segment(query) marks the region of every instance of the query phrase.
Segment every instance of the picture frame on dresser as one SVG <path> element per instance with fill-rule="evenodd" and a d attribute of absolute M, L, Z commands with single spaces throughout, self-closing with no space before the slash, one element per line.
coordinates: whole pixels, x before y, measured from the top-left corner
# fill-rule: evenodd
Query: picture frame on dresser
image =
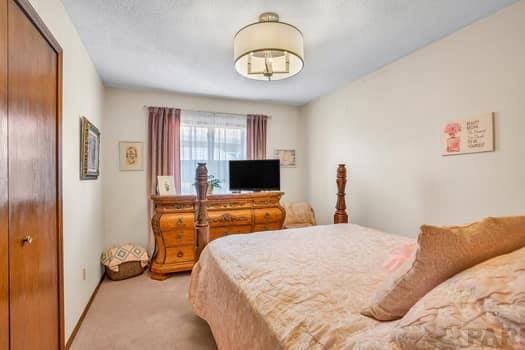
<path fill-rule="evenodd" d="M 174 195 L 176 194 L 176 190 L 174 182 L 174 177 L 172 176 L 157 176 L 157 191 L 158 195 L 163 196 L 167 196 Z"/>

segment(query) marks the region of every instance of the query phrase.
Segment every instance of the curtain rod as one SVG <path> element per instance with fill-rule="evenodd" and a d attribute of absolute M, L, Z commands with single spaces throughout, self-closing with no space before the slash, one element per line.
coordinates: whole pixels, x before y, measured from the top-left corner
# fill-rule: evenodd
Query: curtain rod
<path fill-rule="evenodd" d="M 247 114 L 237 113 L 220 112 L 214 111 L 216 112 L 211 111 L 197 110 L 182 108 L 179 109 L 182 111 L 186 111 L 198 113 L 220 114 L 235 116 L 244 116 Z M 172 108 L 174 107 L 160 106 L 153 106 L 143 105 L 143 108 L 155 107 L 168 108 Z M 267 114 L 268 119 L 272 119 L 272 116 L 268 115 Z"/>

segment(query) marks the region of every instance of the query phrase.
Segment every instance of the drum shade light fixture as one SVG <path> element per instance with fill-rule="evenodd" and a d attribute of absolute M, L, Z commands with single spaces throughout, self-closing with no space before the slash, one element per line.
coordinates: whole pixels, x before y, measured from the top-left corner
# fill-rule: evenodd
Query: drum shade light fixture
<path fill-rule="evenodd" d="M 303 36 L 299 29 L 287 23 L 279 22 L 279 17 L 276 13 L 268 12 L 260 15 L 259 22 L 248 25 L 242 28 L 234 37 L 234 51 L 235 67 L 238 73 L 247 78 L 259 80 L 279 80 L 288 78 L 300 72 L 304 65 L 304 51 Z"/>

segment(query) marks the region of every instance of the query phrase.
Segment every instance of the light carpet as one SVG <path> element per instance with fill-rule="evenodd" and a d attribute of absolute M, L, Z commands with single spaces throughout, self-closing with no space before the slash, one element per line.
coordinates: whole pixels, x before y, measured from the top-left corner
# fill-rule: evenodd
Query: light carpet
<path fill-rule="evenodd" d="M 206 322 L 195 316 L 187 299 L 187 294 L 190 274 L 182 273 L 173 276 L 164 281 L 153 281 L 148 274 L 122 281 L 111 281 L 107 279 L 103 282 L 71 346 L 71 350 L 122 349 L 140 349 L 157 350 L 170 349 L 181 350 L 190 349 L 195 350 L 216 349 L 214 339 Z"/>

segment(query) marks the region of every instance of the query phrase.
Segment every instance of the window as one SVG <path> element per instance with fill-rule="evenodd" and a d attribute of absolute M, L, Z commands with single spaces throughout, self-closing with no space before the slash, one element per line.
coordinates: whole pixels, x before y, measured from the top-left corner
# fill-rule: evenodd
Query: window
<path fill-rule="evenodd" d="M 198 162 L 205 161 L 207 164 L 208 172 L 221 180 L 221 188 L 214 190 L 218 193 L 227 192 L 229 188 L 229 160 L 239 160 L 246 159 L 246 117 L 241 115 L 222 115 L 218 113 L 187 111 L 182 110 L 181 115 L 180 144 L 181 172 L 181 193 L 194 193 L 195 171 Z"/>

